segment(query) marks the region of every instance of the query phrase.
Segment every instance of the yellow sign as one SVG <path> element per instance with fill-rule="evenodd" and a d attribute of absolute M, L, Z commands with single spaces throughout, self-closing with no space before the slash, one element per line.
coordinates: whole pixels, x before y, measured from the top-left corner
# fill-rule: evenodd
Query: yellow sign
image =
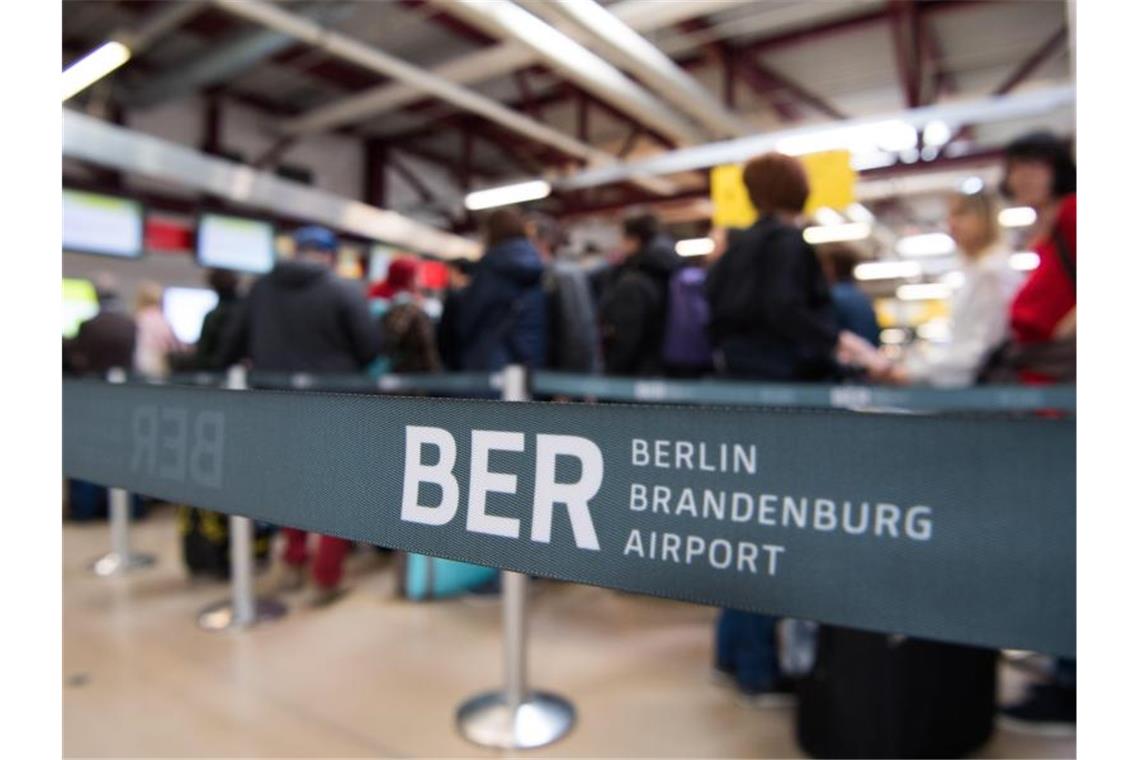
<path fill-rule="evenodd" d="M 712 168 L 710 175 L 711 198 L 713 205 L 713 225 L 717 227 L 730 227 L 747 228 L 756 220 L 757 213 L 750 200 L 742 179 L 742 165 L 724 165 Z"/>
<path fill-rule="evenodd" d="M 800 157 L 807 172 L 811 191 L 805 206 L 805 213 L 811 214 L 822 207 L 829 207 L 838 211 L 842 211 L 855 202 L 855 185 L 857 174 L 851 167 L 850 151 L 838 150 L 807 155 Z"/>
<path fill-rule="evenodd" d="M 836 150 L 807 155 L 800 157 L 807 173 L 811 192 L 805 206 L 805 213 L 810 214 L 823 206 L 839 210 L 844 209 L 855 201 L 855 183 L 857 175 L 850 165 L 850 152 L 843 150 Z M 724 165 L 713 168 L 710 173 L 711 198 L 713 205 L 713 225 L 719 227 L 748 227 L 756 220 L 757 213 L 748 196 L 742 177 L 743 169 L 742 165 Z"/>

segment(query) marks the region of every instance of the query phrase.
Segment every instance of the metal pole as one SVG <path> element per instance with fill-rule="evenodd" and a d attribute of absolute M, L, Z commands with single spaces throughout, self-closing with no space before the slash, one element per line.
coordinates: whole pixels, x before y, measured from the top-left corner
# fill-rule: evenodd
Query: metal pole
<path fill-rule="evenodd" d="M 478 745 L 502 749 L 524 749 L 545 746 L 565 736 L 573 726 L 575 715 L 574 706 L 562 697 L 546 692 L 530 690 L 527 678 L 527 594 L 529 579 L 525 574 L 502 571 L 503 604 L 504 690 L 482 693 L 466 701 L 460 706 L 457 716 L 458 729 L 465 738 Z M 503 371 L 503 401 L 515 402 L 528 400 L 525 368 L 513 364 Z"/>
<path fill-rule="evenodd" d="M 130 552 L 130 495 L 125 489 L 112 487 L 108 489 L 109 509 L 109 520 L 111 551 L 93 562 L 91 568 L 94 573 L 101 576 L 111 576 L 154 565 L 155 559 L 153 555 Z M 118 384 L 126 382 L 127 374 L 122 368 L 112 368 L 107 375 L 107 382 Z"/>
<path fill-rule="evenodd" d="M 253 548 L 253 521 L 246 516 L 230 515 L 229 520 L 231 599 L 213 604 L 199 613 L 198 624 L 204 629 L 214 631 L 245 628 L 282 617 L 287 613 L 287 607 L 277 599 L 268 597 L 256 597 L 254 587 Z M 230 390 L 246 390 L 248 386 L 244 367 L 234 366 L 227 372 L 226 387 Z"/>

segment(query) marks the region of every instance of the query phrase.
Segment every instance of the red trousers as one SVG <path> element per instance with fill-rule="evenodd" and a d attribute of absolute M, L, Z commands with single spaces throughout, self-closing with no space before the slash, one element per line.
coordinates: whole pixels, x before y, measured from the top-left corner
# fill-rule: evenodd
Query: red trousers
<path fill-rule="evenodd" d="M 330 536 L 318 535 L 318 543 L 312 572 L 315 583 L 322 588 L 335 588 L 342 578 L 344 560 L 351 545 L 350 541 Z M 286 541 L 286 547 L 283 559 L 287 565 L 302 566 L 308 561 L 307 532 L 292 528 L 282 528 Z"/>

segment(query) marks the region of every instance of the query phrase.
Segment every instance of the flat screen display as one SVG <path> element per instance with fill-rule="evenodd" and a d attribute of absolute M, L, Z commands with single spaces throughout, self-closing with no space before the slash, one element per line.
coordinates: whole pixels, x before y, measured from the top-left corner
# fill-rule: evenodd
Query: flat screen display
<path fill-rule="evenodd" d="M 91 282 L 85 279 L 75 278 L 62 278 L 62 314 L 63 318 L 62 333 L 65 338 L 74 338 L 81 324 L 98 313 L 98 305 L 95 288 Z"/>
<path fill-rule="evenodd" d="M 185 344 L 192 344 L 198 341 L 204 317 L 217 305 L 218 297 L 213 290 L 202 288 L 169 287 L 164 290 L 163 299 L 163 311 L 177 338 Z"/>
<path fill-rule="evenodd" d="M 144 250 L 144 211 L 141 203 L 129 199 L 108 195 L 65 189 L 63 193 L 63 249 L 70 252 L 89 253 L 129 258 L 141 257 Z"/>
<path fill-rule="evenodd" d="M 261 274 L 272 270 L 275 260 L 275 230 L 271 223 L 255 219 L 217 214 L 202 214 L 199 219 L 197 239 L 197 260 L 204 267 L 224 269 Z"/>

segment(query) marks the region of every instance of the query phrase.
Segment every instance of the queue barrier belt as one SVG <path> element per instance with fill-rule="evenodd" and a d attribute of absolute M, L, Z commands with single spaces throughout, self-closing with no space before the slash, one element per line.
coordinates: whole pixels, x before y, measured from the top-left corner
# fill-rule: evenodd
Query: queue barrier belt
<path fill-rule="evenodd" d="M 63 462 L 66 475 L 169 500 L 384 546 L 536 575 L 689 601 L 946 641 L 1075 655 L 1075 418 L 1050 416 L 877 414 L 825 409 L 724 408 L 708 406 L 521 403 L 371 395 L 63 381 Z"/>
<path fill-rule="evenodd" d="M 709 380 L 633 379 L 540 370 L 531 374 L 531 391 L 539 396 L 599 399 L 607 401 L 789 408 L 819 408 L 906 412 L 969 411 L 1013 413 L 1045 410 L 1076 412 L 1076 391 L 1073 385 L 1047 386 L 1004 385 L 949 389 L 922 387 L 898 388 L 862 385 L 788 384 Z M 500 392 L 503 383 L 499 373 L 462 372 L 458 373 L 389 374 L 374 377 L 364 374 L 323 374 L 255 371 L 249 374 L 249 386 L 263 389 L 374 393 L 423 393 L 459 396 L 485 396 Z M 153 383 L 210 387 L 224 384 L 224 372 L 177 372 L 167 380 Z"/>

